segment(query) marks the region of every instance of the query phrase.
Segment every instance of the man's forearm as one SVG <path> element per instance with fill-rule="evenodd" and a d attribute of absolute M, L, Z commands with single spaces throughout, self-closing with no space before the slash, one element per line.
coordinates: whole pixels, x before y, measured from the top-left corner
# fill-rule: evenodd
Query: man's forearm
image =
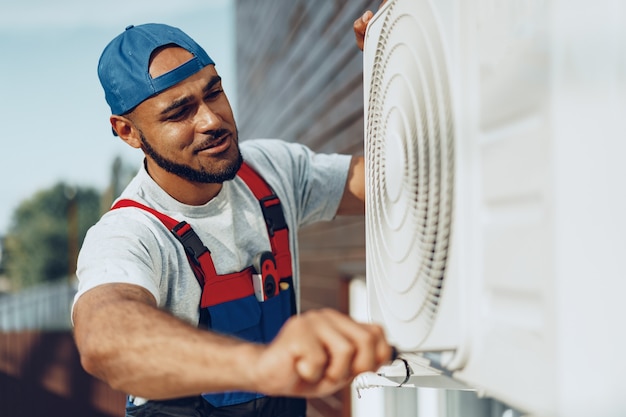
<path fill-rule="evenodd" d="M 109 299 L 111 289 L 96 288 L 82 295 L 75 308 L 75 336 L 83 365 L 87 371 L 109 383 L 113 387 L 133 395 L 154 399 L 160 399 L 194 395 L 204 392 L 240 389 L 259 390 L 248 376 L 250 365 L 260 353 L 261 347 L 196 328 L 149 304 L 125 297 L 113 302 L 98 299 L 102 297 Z"/>

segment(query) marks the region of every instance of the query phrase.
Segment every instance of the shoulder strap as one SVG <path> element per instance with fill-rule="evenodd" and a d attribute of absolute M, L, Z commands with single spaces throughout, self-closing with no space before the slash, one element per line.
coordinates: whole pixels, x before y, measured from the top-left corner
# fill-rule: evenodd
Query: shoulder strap
<path fill-rule="evenodd" d="M 267 183 L 260 175 L 244 162 L 237 174 L 245 183 L 259 201 L 266 224 L 270 240 L 271 249 L 276 261 L 279 276 L 284 278 L 292 276 L 291 256 L 289 242 L 288 228 L 280 200 Z"/>
<path fill-rule="evenodd" d="M 215 269 L 210 252 L 202 242 L 190 225 L 184 221 L 180 222 L 150 207 L 129 199 L 122 199 L 115 203 L 110 210 L 126 207 L 135 207 L 140 208 L 150 213 L 159 219 L 171 233 L 173 233 L 182 244 L 185 249 L 188 260 L 202 289 L 205 281 L 205 272 L 209 273 L 216 274 Z"/>

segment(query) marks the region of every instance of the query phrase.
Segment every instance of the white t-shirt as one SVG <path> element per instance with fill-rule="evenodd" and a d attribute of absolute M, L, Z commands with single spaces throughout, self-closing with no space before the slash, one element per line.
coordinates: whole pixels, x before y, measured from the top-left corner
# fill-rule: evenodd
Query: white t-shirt
<path fill-rule="evenodd" d="M 90 289 L 105 283 L 124 283 L 135 284 L 145 288 L 154 296 L 158 305 L 194 325 L 198 323 L 198 311 L 201 289 L 191 268 L 182 245 L 170 231 L 153 215 L 141 209 L 132 207 L 109 211 L 88 231 L 79 255 L 77 273 L 79 284 L 75 300 Z M 316 154 L 304 146 L 273 139 L 255 139 L 241 142 L 240 147 L 245 161 L 261 175 L 279 197 L 289 229 L 294 284 L 299 298 L 299 277 L 297 231 L 299 227 L 319 221 L 330 220 L 335 216 L 347 178 L 350 156 L 334 154 Z M 181 203 L 170 196 L 155 183 L 143 167 L 123 192 L 119 199 L 131 199 L 149 206 L 179 221 L 187 221 L 209 249 L 218 275 L 237 272 L 251 265 L 253 258 L 258 252 L 270 250 L 268 233 L 258 201 L 239 177 L 225 183 L 217 196 L 202 206 L 192 206 Z"/>

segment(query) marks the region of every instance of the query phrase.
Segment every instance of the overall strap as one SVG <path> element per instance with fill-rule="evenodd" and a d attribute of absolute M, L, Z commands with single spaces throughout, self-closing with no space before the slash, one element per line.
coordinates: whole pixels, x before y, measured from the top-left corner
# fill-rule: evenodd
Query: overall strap
<path fill-rule="evenodd" d="M 280 200 L 263 178 L 247 164 L 243 163 L 237 175 L 243 180 L 259 202 L 267 227 L 272 252 L 276 260 L 277 267 L 277 271 L 280 277 L 285 278 L 292 276 L 292 270 L 288 228 Z"/>
<path fill-rule="evenodd" d="M 204 287 L 205 279 L 205 275 L 217 276 L 215 268 L 209 251 L 188 223 L 184 221 L 180 222 L 150 207 L 130 199 L 122 199 L 115 203 L 110 210 L 126 207 L 133 207 L 140 208 L 150 213 L 159 219 L 170 232 L 182 243 L 195 276 L 202 288 Z"/>

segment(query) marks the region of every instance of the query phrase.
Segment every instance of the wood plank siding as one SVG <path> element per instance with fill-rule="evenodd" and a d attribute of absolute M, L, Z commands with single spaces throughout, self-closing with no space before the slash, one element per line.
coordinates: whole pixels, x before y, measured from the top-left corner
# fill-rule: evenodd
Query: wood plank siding
<path fill-rule="evenodd" d="M 381 1 L 349 0 L 236 0 L 237 66 L 238 107 L 236 117 L 241 139 L 260 137 L 273 137 L 304 144 L 317 151 L 363 154 L 363 116 L 362 53 L 357 49 L 352 29 L 353 22 L 367 9 L 375 11 Z M 302 291 L 301 304 L 303 310 L 328 306 L 347 312 L 347 271 L 364 271 L 364 218 L 344 217 L 329 223 L 308 227 L 300 232 L 300 250 L 302 274 Z M 309 402 L 309 416 L 350 416 L 349 389 L 337 395 Z"/>
<path fill-rule="evenodd" d="M 112 389 L 105 383 L 89 375 L 83 370 L 71 332 L 67 331 L 22 331 L 18 332 L 0 332 L 0 417 L 33 417 L 38 416 L 59 417 L 80 416 L 103 417 L 120 417 L 124 415 L 125 395 Z"/>

